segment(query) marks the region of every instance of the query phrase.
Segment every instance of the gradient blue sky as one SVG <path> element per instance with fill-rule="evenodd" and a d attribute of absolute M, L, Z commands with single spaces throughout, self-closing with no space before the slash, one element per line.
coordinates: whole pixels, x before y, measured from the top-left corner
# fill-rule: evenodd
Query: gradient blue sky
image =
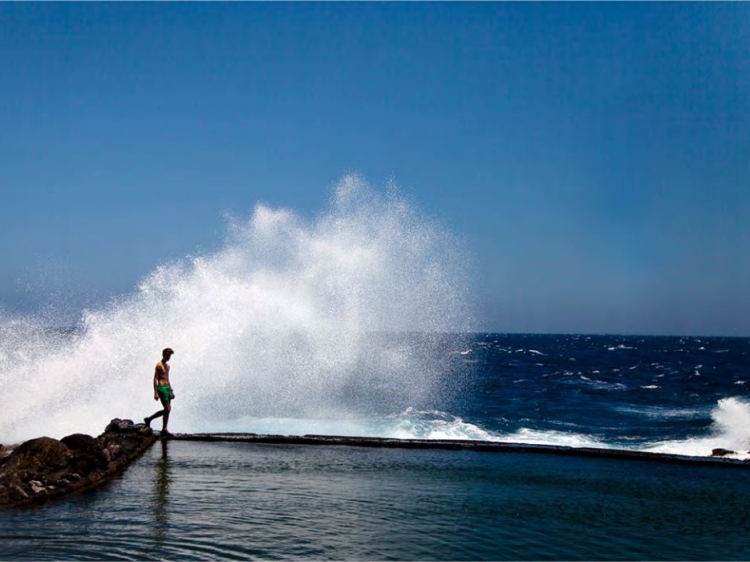
<path fill-rule="evenodd" d="M 0 3 L 0 310 L 31 314 L 54 301 L 74 309 L 128 292 L 159 263 L 219 246 L 225 232 L 224 212 L 246 216 L 258 200 L 311 216 L 327 207 L 333 185 L 345 172 L 358 172 L 377 188 L 393 178 L 407 198 L 463 238 L 474 257 L 474 292 L 480 313 L 478 329 L 491 331 L 729 335 L 750 335 L 750 3 L 615 3 L 78 3 Z"/>

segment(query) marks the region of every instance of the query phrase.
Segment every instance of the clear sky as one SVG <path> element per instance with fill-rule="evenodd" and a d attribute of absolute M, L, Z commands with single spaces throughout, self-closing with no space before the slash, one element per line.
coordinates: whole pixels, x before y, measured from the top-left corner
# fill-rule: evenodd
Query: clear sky
<path fill-rule="evenodd" d="M 225 213 L 246 216 L 259 201 L 311 216 L 328 207 L 332 186 L 347 172 L 358 172 L 378 189 L 393 178 L 409 201 L 461 237 L 473 257 L 474 294 L 480 314 L 478 329 L 490 331 L 726 335 L 750 335 L 750 4 L 742 3 L 0 3 L 0 310 L 31 314 L 53 301 L 84 307 L 132 290 L 159 263 L 218 246 L 225 233 Z"/>

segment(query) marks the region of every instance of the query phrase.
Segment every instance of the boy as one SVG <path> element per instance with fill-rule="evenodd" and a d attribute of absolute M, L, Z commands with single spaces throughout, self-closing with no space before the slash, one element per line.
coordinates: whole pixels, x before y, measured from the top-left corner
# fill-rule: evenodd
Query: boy
<path fill-rule="evenodd" d="M 162 359 L 156 364 L 153 382 L 154 390 L 154 400 L 161 400 L 163 409 L 148 417 L 144 418 L 144 421 L 149 428 L 152 420 L 163 416 L 163 421 L 162 436 L 169 436 L 170 434 L 167 429 L 169 417 L 171 409 L 171 401 L 175 396 L 172 389 L 169 378 L 170 366 L 167 364 L 174 352 L 171 348 L 165 348 L 162 352 Z"/>

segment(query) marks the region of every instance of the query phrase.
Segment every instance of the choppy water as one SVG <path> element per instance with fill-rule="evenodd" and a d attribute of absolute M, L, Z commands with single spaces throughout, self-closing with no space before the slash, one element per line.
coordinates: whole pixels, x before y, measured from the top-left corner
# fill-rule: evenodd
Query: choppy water
<path fill-rule="evenodd" d="M 637 461 L 574 458 L 532 454 L 397 450 L 322 446 L 281 446 L 238 443 L 199 443 L 174 441 L 155 446 L 120 478 L 105 488 L 32 509 L 0 513 L 0 559 L 61 559 L 315 559 L 470 560 L 655 560 L 741 560 L 750 557 L 750 471 L 743 469 L 685 466 Z"/>
<path fill-rule="evenodd" d="M 750 445 L 750 338 L 512 335 L 476 335 L 456 357 L 464 378 L 472 383 L 463 386 L 453 406 L 453 423 L 472 423 L 487 433 L 485 438 L 545 444 L 610 447 L 704 456 L 719 447 L 737 451 L 739 457 L 747 458 Z"/>

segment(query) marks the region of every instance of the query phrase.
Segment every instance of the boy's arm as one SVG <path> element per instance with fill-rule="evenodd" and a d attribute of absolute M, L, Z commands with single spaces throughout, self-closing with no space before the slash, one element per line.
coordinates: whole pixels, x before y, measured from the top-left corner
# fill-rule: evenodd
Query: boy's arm
<path fill-rule="evenodd" d="M 153 379 L 154 395 L 154 399 L 157 400 L 159 398 L 157 389 L 159 376 L 159 364 L 157 364 L 154 375 Z"/>

